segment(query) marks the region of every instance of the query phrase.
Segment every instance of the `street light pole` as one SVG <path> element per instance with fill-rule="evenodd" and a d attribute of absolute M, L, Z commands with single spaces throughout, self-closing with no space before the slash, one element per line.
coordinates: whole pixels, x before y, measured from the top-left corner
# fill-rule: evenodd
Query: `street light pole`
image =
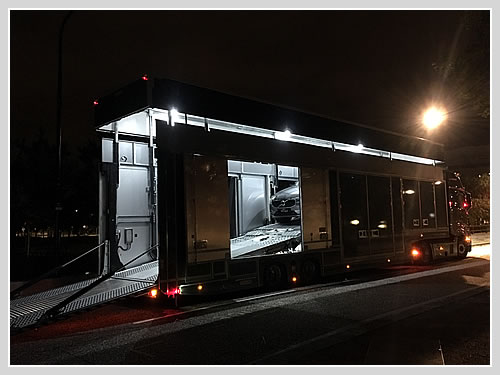
<path fill-rule="evenodd" d="M 55 242 L 57 259 L 59 260 L 61 249 L 60 216 L 62 210 L 61 199 L 62 191 L 61 187 L 62 173 L 62 131 L 61 122 L 62 100 L 62 68 L 63 58 L 62 53 L 64 28 L 73 11 L 69 11 L 64 18 L 60 27 L 59 32 L 58 57 L 57 95 L 56 139 L 57 155 L 57 171 L 56 194 L 56 203 L 55 208 L 56 212 L 55 221 Z"/>

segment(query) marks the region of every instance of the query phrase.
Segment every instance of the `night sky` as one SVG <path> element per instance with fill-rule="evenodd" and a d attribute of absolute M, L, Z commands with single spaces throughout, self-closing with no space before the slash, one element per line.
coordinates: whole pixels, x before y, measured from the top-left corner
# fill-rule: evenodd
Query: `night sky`
<path fill-rule="evenodd" d="M 392 11 L 383 10 L 261 11 L 173 11 L 102 11 L 73 11 L 66 25 L 63 46 L 63 89 L 62 110 L 63 144 L 70 147 L 95 137 L 92 104 L 94 99 L 109 93 L 146 74 L 152 77 L 166 78 L 318 114 L 428 138 L 442 142 L 449 148 L 473 144 L 489 145 L 489 119 L 479 115 L 489 101 L 489 11 L 424 10 Z M 59 28 L 67 11 L 37 10 L 21 11 L 10 11 L 10 140 L 21 138 L 31 139 L 42 128 L 49 139 L 55 142 L 58 39 Z M 417 124 L 420 112 L 433 102 L 443 104 L 449 112 L 448 120 L 440 130 L 429 134 Z"/>

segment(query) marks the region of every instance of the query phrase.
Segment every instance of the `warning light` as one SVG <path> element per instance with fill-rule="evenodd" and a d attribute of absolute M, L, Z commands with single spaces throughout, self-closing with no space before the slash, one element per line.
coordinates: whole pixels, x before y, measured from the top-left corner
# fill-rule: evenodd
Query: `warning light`
<path fill-rule="evenodd" d="M 420 251 L 416 249 L 412 249 L 411 254 L 412 256 L 416 257 L 420 255 Z"/>
<path fill-rule="evenodd" d="M 201 284 L 197 286 L 197 290 L 200 291 L 204 288 L 203 287 Z"/>
<path fill-rule="evenodd" d="M 296 283 L 297 281 L 297 277 L 295 276 L 293 276 L 291 280 L 292 280 L 293 283 Z"/>
<path fill-rule="evenodd" d="M 466 236 L 465 239 L 466 242 L 471 242 L 471 237 L 470 236 Z"/>
<path fill-rule="evenodd" d="M 180 294 L 180 289 L 178 288 L 173 288 L 175 289 L 167 290 L 165 294 L 169 297 L 175 297 L 176 294 Z"/>
<path fill-rule="evenodd" d="M 149 292 L 149 296 L 152 298 L 156 298 L 158 294 L 158 290 L 156 289 L 151 289 Z"/>

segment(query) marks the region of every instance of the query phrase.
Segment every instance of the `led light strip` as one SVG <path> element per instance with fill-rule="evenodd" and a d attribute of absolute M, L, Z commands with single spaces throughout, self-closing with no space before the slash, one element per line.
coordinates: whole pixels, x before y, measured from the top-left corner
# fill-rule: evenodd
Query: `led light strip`
<path fill-rule="evenodd" d="M 275 131 L 256 127 L 200 117 L 181 113 L 174 109 L 165 110 L 153 108 L 153 118 L 163 120 L 170 124 L 171 118 L 171 125 L 182 124 L 207 128 L 208 131 L 213 130 L 218 130 L 284 141 L 331 149 L 344 151 L 403 161 L 428 165 L 435 165 L 443 162 L 441 161 L 427 158 L 364 147 L 362 144 L 354 145 L 320 139 L 294 134 L 288 130 L 280 131 Z"/>

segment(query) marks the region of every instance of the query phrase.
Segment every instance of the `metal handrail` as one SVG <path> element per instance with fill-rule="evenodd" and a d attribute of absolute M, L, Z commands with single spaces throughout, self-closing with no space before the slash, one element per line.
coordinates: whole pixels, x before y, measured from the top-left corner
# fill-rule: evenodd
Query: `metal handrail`
<path fill-rule="evenodd" d="M 68 304 L 101 283 L 112 277 L 115 273 L 120 271 L 133 262 L 143 256 L 150 252 L 154 248 L 158 247 L 158 243 L 149 248 L 144 252 L 133 258 L 119 268 L 113 271 L 101 276 L 96 280 L 90 284 L 71 295 L 53 307 L 48 310 L 40 317 L 38 321 L 42 321 L 53 318 L 62 311 L 63 308 Z"/>
<path fill-rule="evenodd" d="M 10 292 L 10 300 L 18 296 L 22 290 L 24 290 L 29 287 L 34 285 L 44 279 L 54 274 L 58 271 L 71 264 L 99 248 L 107 242 L 106 240 L 101 243 L 93 248 L 80 255 L 69 261 L 50 270 L 38 277 L 27 282 Z"/>

